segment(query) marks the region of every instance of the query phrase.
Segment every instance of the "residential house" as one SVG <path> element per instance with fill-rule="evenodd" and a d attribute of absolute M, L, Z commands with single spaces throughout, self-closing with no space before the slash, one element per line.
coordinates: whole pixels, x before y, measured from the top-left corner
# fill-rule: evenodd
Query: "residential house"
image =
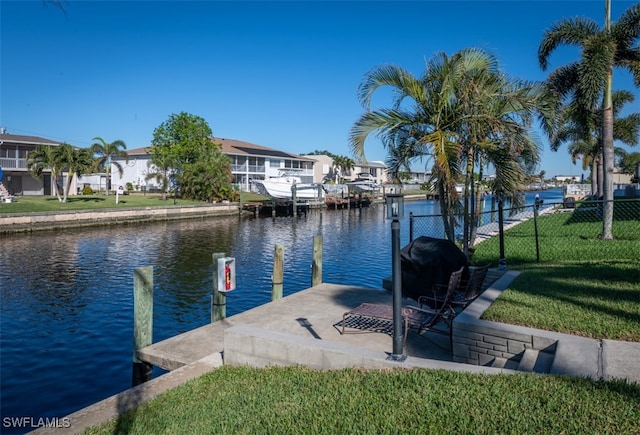
<path fill-rule="evenodd" d="M 222 144 L 222 152 L 230 156 L 233 176 L 233 183 L 237 185 L 240 190 L 251 191 L 251 180 L 262 180 L 277 176 L 284 172 L 295 173 L 300 179 L 302 183 L 312 183 L 322 181 L 314 179 L 314 168 L 315 160 L 307 157 L 281 151 L 250 143 L 231 139 L 213 138 L 214 142 Z"/>
<path fill-rule="evenodd" d="M 363 174 L 368 174 L 374 179 L 377 184 L 385 184 L 389 181 L 388 177 L 387 168 L 383 161 L 356 161 L 354 167 L 355 168 L 341 175 L 348 181 L 353 181 Z"/>
<path fill-rule="evenodd" d="M 317 183 L 321 183 L 326 182 L 330 180 L 335 180 L 335 170 L 336 170 L 333 166 L 333 158 L 327 155 L 303 155 L 302 157 L 311 159 L 315 161 L 314 168 L 313 182 Z"/>
<path fill-rule="evenodd" d="M 234 184 L 241 190 L 251 191 L 251 180 L 261 180 L 278 175 L 282 171 L 295 172 L 301 179 L 301 183 L 310 183 L 317 182 L 314 178 L 314 166 L 315 160 L 297 155 L 238 140 L 219 138 L 211 139 L 222 146 L 222 152 L 230 157 Z M 135 189 L 150 191 L 160 189 L 159 183 L 154 179 L 146 179 L 148 174 L 153 172 L 150 153 L 151 146 L 126 151 L 129 157 L 128 162 L 121 158 L 113 158 L 114 162 L 119 162 L 123 167 L 123 175 L 120 175 L 114 164 L 111 168 L 112 185 L 126 186 L 130 182 Z"/>
<path fill-rule="evenodd" d="M 0 131 L 0 168 L 2 168 L 2 178 L 0 181 L 10 195 L 51 195 L 55 194 L 52 183 L 56 181 L 62 192 L 63 180 L 63 176 L 56 180 L 52 180 L 51 174 L 50 170 L 45 170 L 41 178 L 36 178 L 30 173 L 27 163 L 29 153 L 33 151 L 40 145 L 58 146 L 60 143 L 40 137 L 8 134 L 3 127 Z M 75 192 L 75 185 L 73 185 L 71 192 Z"/>

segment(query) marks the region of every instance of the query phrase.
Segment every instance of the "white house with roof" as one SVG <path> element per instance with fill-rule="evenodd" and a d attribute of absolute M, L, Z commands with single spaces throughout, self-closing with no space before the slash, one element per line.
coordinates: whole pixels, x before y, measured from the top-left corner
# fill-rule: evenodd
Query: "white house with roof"
<path fill-rule="evenodd" d="M 240 190 L 251 191 L 251 180 L 261 180 L 277 175 L 282 171 L 294 171 L 304 184 L 316 182 L 314 178 L 314 168 L 315 160 L 297 155 L 242 141 L 222 138 L 211 138 L 216 143 L 221 144 L 223 152 L 230 157 L 233 176 L 233 183 L 237 185 Z M 112 186 L 120 185 L 126 187 L 128 182 L 137 190 L 153 191 L 160 189 L 159 183 L 153 179 L 146 180 L 147 175 L 154 172 L 150 154 L 151 147 L 144 147 L 126 151 L 129 158 L 128 162 L 121 158 L 113 158 L 113 162 L 119 162 L 123 168 L 123 173 L 121 177 L 117 168 L 112 162 Z"/>
<path fill-rule="evenodd" d="M 302 183 L 311 183 L 318 182 L 322 180 L 315 180 L 314 171 L 315 160 L 307 157 L 281 151 L 247 142 L 230 139 L 218 138 L 213 138 L 214 142 L 222 144 L 222 151 L 231 158 L 231 167 L 234 178 L 233 182 L 242 190 L 249 191 L 251 187 L 251 180 L 261 180 L 277 176 L 282 172 L 293 172 L 300 178 Z"/>
<path fill-rule="evenodd" d="M 385 163 L 380 161 L 356 161 L 355 164 L 354 169 L 342 175 L 345 179 L 352 181 L 356 180 L 362 174 L 369 174 L 374 179 L 377 184 L 384 184 L 388 182 L 388 178 L 387 167 Z"/>

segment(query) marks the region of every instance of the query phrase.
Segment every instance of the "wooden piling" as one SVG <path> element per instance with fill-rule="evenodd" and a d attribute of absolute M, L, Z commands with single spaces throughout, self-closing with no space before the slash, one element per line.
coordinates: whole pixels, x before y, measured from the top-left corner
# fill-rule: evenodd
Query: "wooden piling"
<path fill-rule="evenodd" d="M 225 253 L 212 253 L 213 267 L 213 289 L 211 299 L 211 323 L 226 318 L 226 293 L 218 291 L 218 259 L 225 257 Z"/>
<path fill-rule="evenodd" d="M 274 252 L 274 259 L 272 281 L 272 301 L 279 299 L 283 297 L 283 279 L 284 257 L 284 247 L 280 244 L 276 244 Z"/>
<path fill-rule="evenodd" d="M 313 248 L 312 271 L 311 287 L 318 285 L 322 283 L 322 235 L 316 235 L 313 239 Z"/>
<path fill-rule="evenodd" d="M 292 213 L 293 217 L 297 217 L 297 187 L 295 183 L 296 182 L 294 182 L 291 188 L 292 192 Z"/>
<path fill-rule="evenodd" d="M 144 362 L 138 359 L 137 354 L 138 350 L 152 344 L 153 320 L 153 266 L 139 267 L 134 269 L 134 323 L 133 334 L 134 343 L 132 379 L 132 385 L 135 386 L 151 379 L 152 365 Z"/>

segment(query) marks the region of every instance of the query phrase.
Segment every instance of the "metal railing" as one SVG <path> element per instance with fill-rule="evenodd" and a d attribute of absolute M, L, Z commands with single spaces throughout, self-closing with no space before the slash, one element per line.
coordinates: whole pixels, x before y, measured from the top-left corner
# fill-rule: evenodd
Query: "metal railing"
<path fill-rule="evenodd" d="M 27 158 L 0 158 L 0 167 L 7 169 L 27 169 Z"/>

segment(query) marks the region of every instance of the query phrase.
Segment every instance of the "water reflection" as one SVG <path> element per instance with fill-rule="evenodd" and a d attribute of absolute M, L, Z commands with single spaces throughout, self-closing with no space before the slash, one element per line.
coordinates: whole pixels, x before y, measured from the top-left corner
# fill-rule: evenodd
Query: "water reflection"
<path fill-rule="evenodd" d="M 389 230 L 384 219 L 383 206 L 370 209 L 316 212 L 297 218 L 248 218 L 232 217 L 91 228 L 3 236 L 0 251 L 2 379 L 2 416 L 62 416 L 128 388 L 131 383 L 133 270 L 141 266 L 154 266 L 154 342 L 206 324 L 210 321 L 210 298 L 212 287 L 212 253 L 223 252 L 237 259 L 237 289 L 228 295 L 227 316 L 270 301 L 274 245 L 283 244 L 285 256 L 284 295 L 310 287 L 313 235 L 323 235 L 323 277 L 326 282 L 378 287 L 389 269 Z"/>

